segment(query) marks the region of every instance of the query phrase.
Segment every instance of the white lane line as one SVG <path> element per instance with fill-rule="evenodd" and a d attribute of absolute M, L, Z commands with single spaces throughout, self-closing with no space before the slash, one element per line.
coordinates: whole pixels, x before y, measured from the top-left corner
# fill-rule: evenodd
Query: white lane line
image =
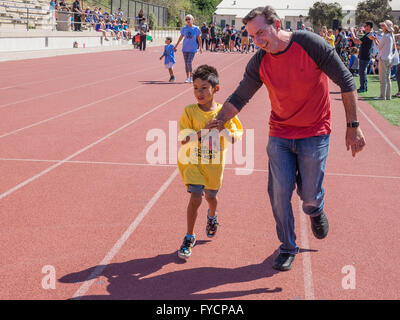
<path fill-rule="evenodd" d="M 125 94 L 137 89 L 146 85 L 147 84 L 143 84 L 141 85 L 131 89 L 126 90 L 111 96 L 103 98 L 104 99 L 97 100 L 85 105 L 80 106 L 71 110 L 65 112 L 54 116 L 23 127 L 0 135 L 0 139 L 17 133 L 30 128 L 40 125 L 53 120 L 64 116 L 79 110 L 84 109 L 93 105 L 97 103 L 100 103 L 112 98 Z"/>
<path fill-rule="evenodd" d="M 138 86 L 118 93 L 111 96 L 108 96 L 102 99 L 96 100 L 88 104 L 82 105 L 78 107 L 65 112 L 46 119 L 39 121 L 18 129 L 8 132 L 4 134 L 0 135 L 0 139 L 17 133 L 24 130 L 40 125 L 53 120 L 64 116 L 75 112 L 89 107 L 94 105 L 114 98 L 125 94 L 135 90 L 144 86 L 146 86 L 144 84 L 139 86 Z"/>
<path fill-rule="evenodd" d="M 120 238 L 114 245 L 95 269 L 89 277 L 78 289 L 73 296 L 74 299 L 84 296 L 89 289 L 92 285 L 97 279 L 96 278 L 101 275 L 103 271 L 110 263 L 113 259 L 115 255 L 119 252 L 122 247 L 129 238 L 146 215 L 161 196 L 169 186 L 174 179 L 178 173 L 178 169 L 175 169 L 168 179 L 164 183 L 160 188 L 153 196 L 144 208 L 129 226 Z"/>
<path fill-rule="evenodd" d="M 366 113 L 361 110 L 361 108 L 358 108 L 358 110 L 366 119 L 372 126 L 381 136 L 397 154 L 399 157 L 400 155 L 400 151 L 391 141 L 378 127 L 366 114 Z"/>
<path fill-rule="evenodd" d="M 87 146 L 81 149 L 62 160 L 49 167 L 35 175 L 29 178 L 5 192 L 0 195 L 0 200 L 1 200 L 30 183 L 36 180 L 42 176 L 55 169 L 65 163 L 69 161 L 73 158 L 86 151 L 119 132 L 130 126 L 136 122 L 140 120 L 149 114 L 157 110 L 163 106 L 194 89 L 190 85 L 187 89 L 169 99 L 146 112 L 122 126 L 118 128 Z M 221 72 L 226 69 L 232 65 L 236 64 L 240 61 L 244 59 L 244 57 L 228 65 L 221 69 Z"/>
<path fill-rule="evenodd" d="M 138 73 L 143 72 L 154 69 L 159 68 L 158 65 L 157 67 L 147 68 L 128 73 L 123 74 L 116 76 L 110 78 L 110 77 L 100 80 L 83 84 L 83 85 L 76 86 L 61 90 L 44 94 L 42 95 L 36 96 L 21 100 L 11 102 L 6 104 L 0 105 L 0 109 L 13 105 L 34 100 L 66 92 L 71 91 L 77 89 L 86 87 L 109 81 L 128 76 Z"/>
<path fill-rule="evenodd" d="M 176 167 L 178 164 L 158 164 L 144 163 L 124 162 L 102 161 L 96 161 L 74 160 L 69 160 L 64 163 L 73 164 L 80 164 L 101 165 L 130 166 L 165 167 Z M 389 179 L 400 179 L 400 176 L 393 176 L 371 175 L 356 174 L 338 173 L 334 173 L 326 172 L 325 175 L 329 176 L 352 177 L 372 178 Z M 6 161 L 29 162 L 39 162 L 56 163 L 62 160 L 39 159 L 19 158 L 0 158 L 0 161 Z M 238 170 L 246 170 L 257 172 L 268 173 L 268 170 L 264 169 L 252 169 L 236 167 L 225 167 L 225 170 L 235 171 Z"/>
<path fill-rule="evenodd" d="M 32 182 L 51 171 L 65 163 L 73 158 L 86 151 L 105 140 L 117 133 L 121 131 L 143 118 L 149 114 L 165 105 L 191 90 L 193 88 L 188 88 L 179 94 L 160 104 L 138 117 L 134 119 L 122 126 L 116 129 L 108 134 L 74 153 L 62 160 L 49 167 L 37 174 L 5 192 L 0 195 L 0 200 L 1 200 L 11 194 L 20 189 L 26 185 Z"/>
<path fill-rule="evenodd" d="M 303 265 L 304 288 L 305 296 L 305 300 L 315 300 L 313 278 L 310 251 L 305 251 L 301 253 Z M 298 208 L 298 215 L 300 218 L 301 240 L 301 245 L 303 249 L 310 249 L 308 237 L 307 224 L 306 214 L 302 211 L 302 201 L 298 198 L 299 205 Z"/>
<path fill-rule="evenodd" d="M 47 78 L 43 80 L 38 81 L 38 80 L 15 84 L 16 85 L 12 85 L 5 87 L 0 87 L 0 90 L 5 90 L 13 88 L 20 87 L 32 84 L 38 84 L 57 80 L 64 79 L 70 77 L 76 77 L 76 74 L 79 68 L 86 68 L 86 65 L 81 65 L 77 66 L 75 65 L 72 67 L 78 69 L 68 74 L 63 73 L 65 74 L 62 76 L 49 79 Z M 101 66 L 96 66 L 94 70 L 85 70 L 85 75 L 88 74 L 92 73 L 97 72 L 100 67 Z M 122 67 L 119 69 L 126 69 L 126 63 L 115 66 L 117 68 Z M 63 72 L 68 70 L 56 70 L 59 72 Z M 115 68 L 112 69 L 115 70 Z"/>

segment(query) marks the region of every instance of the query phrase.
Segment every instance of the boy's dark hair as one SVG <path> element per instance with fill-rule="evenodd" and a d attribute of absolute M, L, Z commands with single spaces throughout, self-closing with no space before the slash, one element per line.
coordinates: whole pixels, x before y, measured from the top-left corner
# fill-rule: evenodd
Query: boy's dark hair
<path fill-rule="evenodd" d="M 165 40 L 169 40 L 170 42 L 174 41 L 171 39 L 173 38 L 169 36 L 165 38 L 167 39 Z"/>
<path fill-rule="evenodd" d="M 280 20 L 275 10 L 270 6 L 266 6 L 264 7 L 258 7 L 250 11 L 242 20 L 243 24 L 247 25 L 248 22 L 252 20 L 258 16 L 264 16 L 266 24 L 272 25 L 276 20 Z"/>
<path fill-rule="evenodd" d="M 365 24 L 371 27 L 372 29 L 373 27 L 373 22 L 369 21 L 368 20 Z"/>
<path fill-rule="evenodd" d="M 197 80 L 195 79 L 200 79 L 204 81 L 208 81 L 214 89 L 216 87 L 215 86 L 219 84 L 219 76 L 217 71 L 214 67 L 207 65 L 201 65 L 194 71 L 193 76 L 193 81 Z"/>

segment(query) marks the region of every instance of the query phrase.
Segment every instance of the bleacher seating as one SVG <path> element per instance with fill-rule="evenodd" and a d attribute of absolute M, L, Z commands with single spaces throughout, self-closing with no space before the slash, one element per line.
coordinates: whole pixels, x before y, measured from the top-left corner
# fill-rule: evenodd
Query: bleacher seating
<path fill-rule="evenodd" d="M 6 1 L 0 0 L 0 30 L 27 30 L 27 28 L 31 29 L 52 30 L 53 28 L 52 18 L 50 12 L 49 1 L 45 0 L 26 0 Z"/>

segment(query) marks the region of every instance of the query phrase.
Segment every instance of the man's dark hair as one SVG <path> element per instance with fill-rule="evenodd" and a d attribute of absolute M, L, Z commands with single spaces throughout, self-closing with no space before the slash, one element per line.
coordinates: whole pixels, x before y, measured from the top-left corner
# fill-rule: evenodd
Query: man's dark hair
<path fill-rule="evenodd" d="M 275 10 L 270 6 L 266 6 L 264 7 L 258 7 L 250 11 L 242 20 L 243 24 L 247 25 L 248 22 L 252 20 L 258 16 L 264 16 L 266 24 L 272 25 L 275 21 L 279 19 L 279 18 Z"/>
<path fill-rule="evenodd" d="M 374 22 L 368 21 L 364 24 L 370 26 L 372 29 L 373 27 L 373 23 Z"/>
<path fill-rule="evenodd" d="M 197 80 L 195 79 L 200 79 L 204 81 L 208 81 L 214 89 L 216 87 L 215 86 L 219 84 L 219 76 L 217 71 L 214 67 L 207 65 L 201 65 L 194 71 L 193 76 L 193 81 Z"/>

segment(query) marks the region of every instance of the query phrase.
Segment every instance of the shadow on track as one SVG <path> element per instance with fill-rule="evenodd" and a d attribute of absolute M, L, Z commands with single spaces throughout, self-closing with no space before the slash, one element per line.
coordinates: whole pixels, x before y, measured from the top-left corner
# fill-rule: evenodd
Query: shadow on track
<path fill-rule="evenodd" d="M 151 276 L 151 275 L 169 264 L 186 264 L 184 260 L 178 259 L 176 251 L 166 254 L 162 254 L 149 258 L 137 259 L 120 263 L 115 263 L 107 265 L 100 275 L 96 275 L 91 278 L 99 278 L 93 286 L 104 285 L 105 281 L 100 278 L 106 277 L 108 282 L 107 290 L 110 295 L 96 295 L 79 297 L 75 299 L 97 300 L 120 299 L 145 300 L 211 299 L 226 299 L 254 294 L 281 292 L 283 288 L 277 287 L 273 289 L 265 288 L 257 288 L 250 290 L 244 290 L 221 292 L 196 293 L 230 283 L 242 283 L 270 277 L 279 272 L 272 268 L 273 259 L 279 253 L 276 251 L 260 263 L 236 268 L 202 267 L 182 270 Z M 79 272 L 66 275 L 58 280 L 63 283 L 75 283 L 87 281 L 97 266 Z M 198 241 L 195 245 L 201 245 L 209 241 Z"/>

